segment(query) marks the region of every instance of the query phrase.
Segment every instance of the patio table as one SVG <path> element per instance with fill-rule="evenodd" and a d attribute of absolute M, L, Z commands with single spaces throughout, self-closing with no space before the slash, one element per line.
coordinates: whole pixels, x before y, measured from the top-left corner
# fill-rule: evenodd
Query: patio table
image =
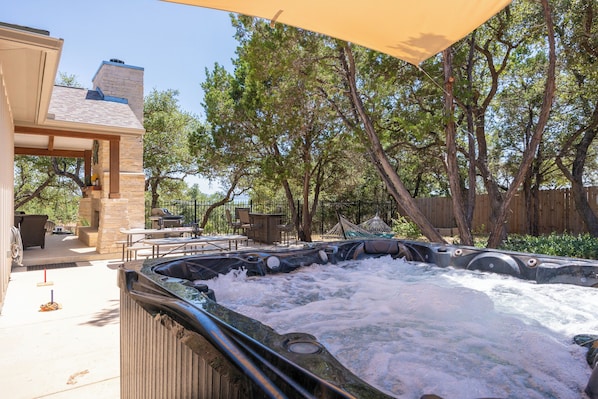
<path fill-rule="evenodd" d="M 281 241 L 281 233 L 277 226 L 280 224 L 284 214 L 280 213 L 269 214 L 263 213 L 250 213 L 249 215 L 253 224 L 257 227 L 251 231 L 251 238 L 262 243 L 271 244 Z"/>

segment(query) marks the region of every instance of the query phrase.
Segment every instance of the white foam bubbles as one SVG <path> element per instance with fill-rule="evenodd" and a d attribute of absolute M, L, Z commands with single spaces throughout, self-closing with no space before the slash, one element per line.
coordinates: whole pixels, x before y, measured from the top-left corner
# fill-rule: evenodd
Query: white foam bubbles
<path fill-rule="evenodd" d="M 591 371 L 585 360 L 585 349 L 571 343 L 574 334 L 598 332 L 598 322 L 595 316 L 598 290 L 570 285 L 540 285 L 510 277 L 406 262 L 385 258 L 332 265 L 315 265 L 299 269 L 292 273 L 249 278 L 243 273 L 235 272 L 206 282 L 215 292 L 219 303 L 271 326 L 281 334 L 299 331 L 314 335 L 341 363 L 370 384 L 395 397 L 417 398 L 426 393 L 434 393 L 446 399 L 488 397 L 515 398 L 580 398 Z"/>

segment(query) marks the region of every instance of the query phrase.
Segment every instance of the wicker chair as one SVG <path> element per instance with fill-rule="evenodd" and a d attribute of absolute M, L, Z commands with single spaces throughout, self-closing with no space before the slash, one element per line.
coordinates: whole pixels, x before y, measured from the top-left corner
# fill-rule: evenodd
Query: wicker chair
<path fill-rule="evenodd" d="M 260 225 L 253 222 L 249 214 L 249 210 L 245 208 L 239 208 L 238 211 L 240 223 L 240 226 L 248 237 L 248 238 L 253 239 L 255 238 L 255 233 L 254 235 L 255 230 L 260 228 Z"/>
<path fill-rule="evenodd" d="M 17 214 L 14 217 L 15 226 L 19 228 L 20 231 L 23 248 L 38 246 L 45 249 L 46 223 L 49 217 L 46 215 L 39 215 Z"/>
<path fill-rule="evenodd" d="M 231 213 L 229 209 L 226 209 L 225 212 L 226 217 L 228 225 L 232 228 L 235 233 L 239 231 L 241 228 L 241 222 L 239 221 L 234 221 L 233 222 Z"/>

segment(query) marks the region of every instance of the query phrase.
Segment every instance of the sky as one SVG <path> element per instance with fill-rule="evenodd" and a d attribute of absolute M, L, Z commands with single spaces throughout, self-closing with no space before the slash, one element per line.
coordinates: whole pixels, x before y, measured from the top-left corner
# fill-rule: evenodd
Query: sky
<path fill-rule="evenodd" d="M 92 88 L 92 79 L 102 62 L 115 58 L 123 61 L 127 64 L 144 68 L 144 91 L 146 96 L 153 88 L 160 91 L 174 89 L 179 91 L 178 101 L 182 109 L 203 118 L 203 92 L 200 85 L 205 79 L 205 69 L 212 70 L 215 62 L 232 71 L 232 63 L 237 45 L 228 12 L 219 11 L 155 0 L 104 0 L 100 1 L 78 0 L 0 0 L 0 21 L 49 31 L 51 37 L 60 38 L 64 41 L 58 72 L 75 75 L 77 82 L 86 88 Z M 211 187 L 203 181 L 199 185 L 202 192 L 210 194 L 218 187 Z"/>
<path fill-rule="evenodd" d="M 174 89 L 179 91 L 179 102 L 183 110 L 202 116 L 203 112 L 201 105 L 203 95 L 200 85 L 205 79 L 205 68 L 212 69 L 216 62 L 231 70 L 231 59 L 235 56 L 236 42 L 228 13 L 219 11 L 155 0 L 105 0 L 101 1 L 69 0 L 26 0 L 12 1 L 4 0 L 0 10 L 0 21 L 46 30 L 54 37 L 64 39 L 59 72 L 75 75 L 78 82 L 86 88 L 92 88 L 91 80 L 102 62 L 116 57 L 127 64 L 144 68 L 144 90 L 146 95 L 153 89 L 161 90 Z"/>

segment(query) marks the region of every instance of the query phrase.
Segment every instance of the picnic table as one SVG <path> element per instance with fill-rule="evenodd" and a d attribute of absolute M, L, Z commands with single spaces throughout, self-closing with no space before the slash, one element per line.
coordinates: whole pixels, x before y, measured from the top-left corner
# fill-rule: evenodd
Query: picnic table
<path fill-rule="evenodd" d="M 190 254 L 216 250 L 219 251 L 229 251 L 233 249 L 238 250 L 238 241 L 247 241 L 249 237 L 242 235 L 219 235 L 217 236 L 183 237 L 161 238 L 154 238 L 142 239 L 140 242 L 147 245 L 148 250 L 151 246 L 151 257 L 154 258 L 177 254 L 189 255 Z"/>
<path fill-rule="evenodd" d="M 192 227 L 176 227 L 174 228 L 153 229 L 139 228 L 135 228 L 129 229 L 121 228 L 120 232 L 126 235 L 126 240 L 119 242 L 122 246 L 122 261 L 128 261 L 132 260 L 132 254 L 136 255 L 137 251 L 144 249 L 139 245 L 143 239 L 156 238 L 159 236 L 165 237 L 170 236 L 185 236 L 198 231 L 201 233 L 202 229 L 195 229 Z"/>

